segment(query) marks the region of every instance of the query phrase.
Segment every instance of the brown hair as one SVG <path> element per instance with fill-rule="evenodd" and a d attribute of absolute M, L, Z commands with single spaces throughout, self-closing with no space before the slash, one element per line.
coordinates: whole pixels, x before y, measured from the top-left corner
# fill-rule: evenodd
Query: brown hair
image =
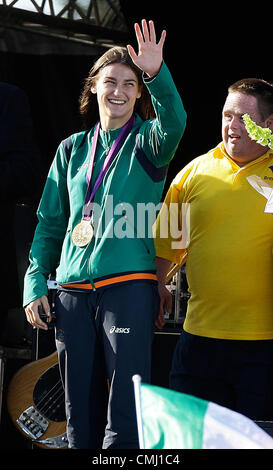
<path fill-rule="evenodd" d="M 246 78 L 248 79 L 243 79 L 236 82 L 228 88 L 228 93 L 237 92 L 249 95 L 256 97 L 258 104 L 259 110 L 263 121 L 264 120 L 273 114 L 273 83 L 268 82 L 262 79 L 252 78 Z"/>
<path fill-rule="evenodd" d="M 131 68 L 137 77 L 138 85 L 141 90 L 141 97 L 136 100 L 135 110 L 140 116 L 144 120 L 153 118 L 155 114 L 152 104 L 151 97 L 147 89 L 143 84 L 142 76 L 142 72 L 133 62 L 126 48 L 120 47 L 113 47 L 105 52 L 94 64 L 90 71 L 85 83 L 80 99 L 80 112 L 83 118 L 84 128 L 87 129 L 91 128 L 99 119 L 99 113 L 97 99 L 97 97 L 90 91 L 101 69 L 111 64 L 118 63 L 125 65 Z"/>

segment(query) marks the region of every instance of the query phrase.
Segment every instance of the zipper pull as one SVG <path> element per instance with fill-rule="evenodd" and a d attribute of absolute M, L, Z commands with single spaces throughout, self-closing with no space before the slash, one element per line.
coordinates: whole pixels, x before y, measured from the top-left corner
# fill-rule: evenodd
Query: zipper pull
<path fill-rule="evenodd" d="M 106 141 L 107 143 L 106 154 L 107 156 L 110 150 L 109 142 L 110 138 L 109 131 L 106 131 Z"/>

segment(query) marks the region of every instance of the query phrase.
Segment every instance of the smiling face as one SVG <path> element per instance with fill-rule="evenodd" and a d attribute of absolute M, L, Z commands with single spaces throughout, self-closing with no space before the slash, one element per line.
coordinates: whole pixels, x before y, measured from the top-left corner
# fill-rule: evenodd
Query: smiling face
<path fill-rule="evenodd" d="M 137 98 L 140 98 L 141 94 L 139 87 L 137 76 L 131 68 L 125 65 L 118 63 L 114 63 L 102 68 L 99 73 L 94 84 L 91 88 L 91 92 L 97 94 L 97 96 L 101 125 L 104 130 L 113 129 L 117 129 L 123 126 L 130 118 L 134 110 L 135 103 Z"/>
<path fill-rule="evenodd" d="M 228 95 L 223 109 L 222 126 L 222 136 L 226 152 L 240 167 L 247 163 L 254 160 L 264 154 L 267 149 L 249 138 L 248 134 L 245 128 L 244 122 L 242 118 L 243 114 L 249 114 L 253 121 L 262 127 L 265 127 L 265 123 L 262 119 L 258 106 L 257 97 L 238 92 L 233 92 Z"/>

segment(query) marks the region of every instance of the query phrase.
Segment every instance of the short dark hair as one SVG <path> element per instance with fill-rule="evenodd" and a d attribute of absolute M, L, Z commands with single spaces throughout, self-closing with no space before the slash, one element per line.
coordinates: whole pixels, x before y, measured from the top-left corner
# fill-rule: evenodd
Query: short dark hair
<path fill-rule="evenodd" d="M 136 101 L 135 110 L 143 120 L 152 119 L 155 115 L 150 94 L 147 88 L 143 85 L 142 72 L 133 62 L 126 48 L 117 46 L 108 50 L 99 58 L 97 60 L 92 67 L 87 78 L 86 78 L 85 83 L 80 100 L 80 112 L 83 118 L 85 128 L 88 129 L 92 127 L 99 118 L 99 114 L 97 100 L 96 96 L 91 92 L 91 88 L 94 84 L 100 70 L 111 64 L 118 63 L 125 65 L 131 68 L 137 77 L 138 85 L 141 90 L 141 97 Z"/>
<path fill-rule="evenodd" d="M 256 97 L 258 104 L 259 110 L 263 121 L 268 117 L 273 114 L 273 83 L 271 83 L 262 79 L 252 78 L 245 78 L 247 79 L 242 79 L 236 82 L 229 87 L 228 90 L 229 93 L 237 92 L 249 95 Z"/>

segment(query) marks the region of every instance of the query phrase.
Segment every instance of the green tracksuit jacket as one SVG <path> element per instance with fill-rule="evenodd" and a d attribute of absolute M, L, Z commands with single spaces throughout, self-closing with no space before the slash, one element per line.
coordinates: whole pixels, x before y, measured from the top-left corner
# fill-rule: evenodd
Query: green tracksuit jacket
<path fill-rule="evenodd" d="M 154 259 L 155 253 L 151 229 L 160 202 L 169 163 L 174 155 L 185 128 L 186 114 L 180 96 L 164 61 L 159 72 L 151 81 L 143 79 L 151 95 L 156 115 L 154 119 L 143 121 L 137 114 L 134 126 L 107 172 L 101 185 L 95 195 L 94 202 L 93 221 L 97 234 L 87 247 L 81 248 L 74 245 L 71 239 L 72 230 L 81 220 L 87 186 L 86 174 L 94 132 L 94 127 L 90 131 L 74 134 L 60 144 L 50 169 L 37 213 L 38 221 L 30 253 L 30 262 L 25 278 L 23 303 L 26 305 L 41 296 L 48 294 L 47 281 L 49 275 L 54 275 L 59 283 L 86 281 L 97 287 L 106 283 L 116 282 L 136 277 L 145 278 L 144 273 L 155 272 Z M 93 185 L 105 158 L 106 151 L 118 135 L 120 129 L 107 131 L 100 130 L 92 179 Z M 68 143 L 73 144 L 69 160 L 66 151 Z"/>

